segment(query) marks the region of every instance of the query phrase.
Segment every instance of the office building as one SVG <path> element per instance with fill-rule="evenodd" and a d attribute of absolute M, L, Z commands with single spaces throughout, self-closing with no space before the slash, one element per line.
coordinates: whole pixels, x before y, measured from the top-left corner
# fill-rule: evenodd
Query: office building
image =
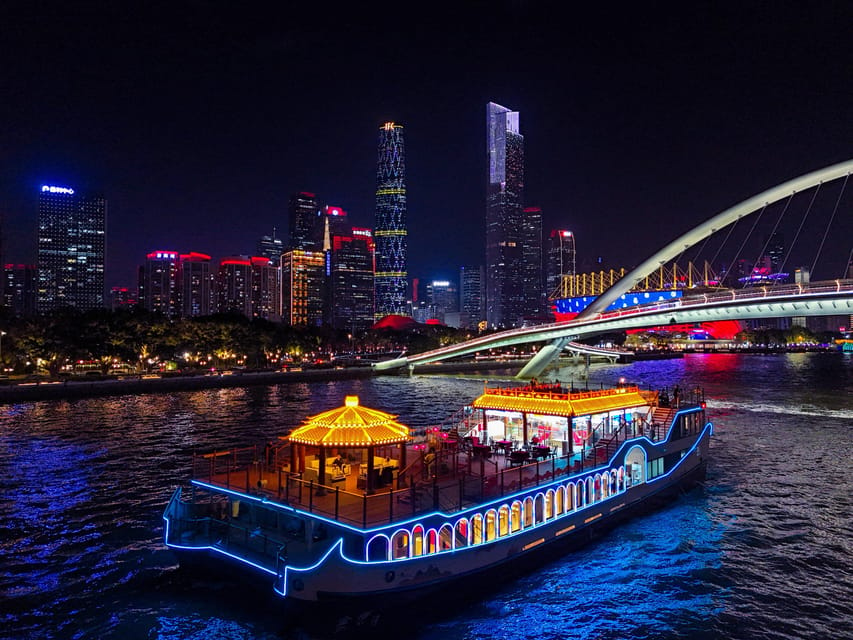
<path fill-rule="evenodd" d="M 273 266 L 278 266 L 280 261 L 280 257 L 285 250 L 285 246 L 283 240 L 276 237 L 276 231 L 273 227 L 273 232 L 271 236 L 263 235 L 258 242 L 257 251 L 258 256 L 267 258 Z"/>
<path fill-rule="evenodd" d="M 551 296 L 559 292 L 558 297 L 568 297 L 568 292 L 562 290 L 563 276 L 574 276 L 576 272 L 576 258 L 575 239 L 572 231 L 556 229 L 551 231 L 548 238 L 545 256 L 545 272 L 546 284 L 545 288 L 547 296 Z"/>
<path fill-rule="evenodd" d="M 221 259 L 217 277 L 218 311 L 222 313 L 238 313 L 250 318 L 253 316 L 252 309 L 252 289 L 253 275 L 251 258 L 247 256 L 230 256 Z"/>
<path fill-rule="evenodd" d="M 319 208 L 317 199 L 314 193 L 303 191 L 292 195 L 289 201 L 288 211 L 289 215 L 289 234 L 288 249 L 297 249 L 305 251 L 320 250 L 315 231 Z"/>
<path fill-rule="evenodd" d="M 331 246 L 328 254 L 328 312 L 329 324 L 336 329 L 346 330 L 352 334 L 361 333 L 371 328 L 374 323 L 374 263 L 375 247 L 371 230 L 353 227 L 350 235 L 336 235 L 331 238 Z"/>
<path fill-rule="evenodd" d="M 214 275 L 211 270 L 211 256 L 201 253 L 191 252 L 179 255 L 179 284 L 181 312 L 182 317 L 193 317 L 206 316 L 216 312 L 217 308 L 215 293 Z"/>
<path fill-rule="evenodd" d="M 521 269 L 524 311 L 523 316 L 533 317 L 539 320 L 546 307 L 546 298 L 543 275 L 542 228 L 542 210 L 538 207 L 525 207 L 523 211 L 521 231 L 522 241 L 522 252 Z"/>
<path fill-rule="evenodd" d="M 407 310 L 406 297 L 407 271 L 407 249 L 405 152 L 402 125 L 389 122 L 379 128 L 376 201 L 374 233 L 376 259 L 375 286 L 375 316 L 377 320 L 389 314 L 405 314 Z"/>
<path fill-rule="evenodd" d="M 73 188 L 48 185 L 43 185 L 39 194 L 38 211 L 38 265 L 36 306 L 38 312 L 43 313 L 67 306 L 82 310 L 88 310 L 104 307 L 105 277 L 105 261 L 107 202 L 102 196 L 86 196 L 77 194 Z"/>
<path fill-rule="evenodd" d="M 28 317 L 35 314 L 37 270 L 35 265 L 17 264 L 5 264 L 3 277 L 3 304 L 12 315 L 19 317 Z"/>
<path fill-rule="evenodd" d="M 525 294 L 523 261 L 524 257 L 523 248 L 525 233 L 523 226 L 524 150 L 523 139 L 519 127 L 519 113 L 490 102 L 487 106 L 487 156 L 486 253 L 486 319 L 490 327 L 506 328 L 518 325 L 529 310 L 525 305 Z"/>
<path fill-rule="evenodd" d="M 326 298 L 325 291 L 325 263 L 327 254 L 321 251 L 312 252 L 296 249 L 283 253 L 281 265 L 282 302 L 282 323 L 295 326 L 301 325 L 318 326 L 323 325 Z"/>
<path fill-rule="evenodd" d="M 152 251 L 147 255 L 145 263 L 139 269 L 138 293 L 140 306 L 149 312 L 160 313 L 169 318 L 177 318 L 180 314 L 178 274 L 178 251 Z"/>
<path fill-rule="evenodd" d="M 485 281 L 484 270 L 482 266 L 462 266 L 460 270 L 459 283 L 460 313 L 460 324 L 462 328 L 478 328 L 481 322 L 485 320 L 484 311 L 484 291 Z"/>
<path fill-rule="evenodd" d="M 251 294 L 251 313 L 250 317 L 261 318 L 277 323 L 281 318 L 281 293 L 280 268 L 267 257 L 259 256 L 250 257 L 252 271 Z"/>

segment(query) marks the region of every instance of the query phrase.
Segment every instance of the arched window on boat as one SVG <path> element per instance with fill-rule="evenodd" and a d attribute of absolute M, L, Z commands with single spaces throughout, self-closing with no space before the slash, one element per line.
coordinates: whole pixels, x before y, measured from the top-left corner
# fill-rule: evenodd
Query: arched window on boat
<path fill-rule="evenodd" d="M 366 559 L 368 562 L 373 561 L 387 561 L 389 558 L 389 540 L 385 535 L 379 534 L 369 540 L 366 549 Z"/>
<path fill-rule="evenodd" d="M 451 550 L 453 549 L 453 529 L 450 524 L 444 524 L 439 530 L 438 537 L 439 541 L 438 546 L 438 551 L 441 552 Z"/>
<path fill-rule="evenodd" d="M 534 501 L 534 520 L 536 524 L 540 523 L 544 521 L 544 496 L 540 493 L 535 496 Z"/>
<path fill-rule="evenodd" d="M 569 483 L 566 487 L 566 507 L 567 511 L 572 512 L 576 507 L 577 486 L 574 483 Z"/>
<path fill-rule="evenodd" d="M 497 535 L 497 512 L 493 509 L 486 511 L 485 522 L 485 541 L 487 542 L 495 539 Z"/>
<path fill-rule="evenodd" d="M 415 557 L 424 555 L 425 551 L 424 538 L 424 528 L 419 524 L 412 529 L 412 556 Z"/>
<path fill-rule="evenodd" d="M 482 514 L 476 514 L 471 521 L 471 544 L 474 545 L 481 544 L 484 540 L 484 523 Z"/>
<path fill-rule="evenodd" d="M 583 508 L 586 504 L 586 481 L 582 480 L 578 482 L 577 489 L 577 504 L 578 508 Z"/>
<path fill-rule="evenodd" d="M 434 529 L 429 529 L 426 533 L 426 553 L 429 554 L 437 553 L 438 549 L 438 532 Z"/>
<path fill-rule="evenodd" d="M 406 530 L 400 530 L 393 535 L 391 548 L 392 548 L 393 559 L 399 559 L 408 558 L 410 554 L 410 533 Z"/>
<path fill-rule="evenodd" d="M 548 520 L 554 517 L 554 490 L 548 490 L 545 495 L 544 519 Z"/>
<path fill-rule="evenodd" d="M 508 505 L 502 505 L 498 512 L 498 535 L 502 537 L 509 534 L 509 523 L 510 511 Z"/>
<path fill-rule="evenodd" d="M 623 466 L 620 466 L 618 470 L 617 481 L 618 491 L 622 493 L 625 489 L 625 471 Z"/>
<path fill-rule="evenodd" d="M 599 502 L 604 496 L 604 483 L 602 482 L 602 478 L 600 474 L 596 474 L 594 481 L 594 501 Z"/>
<path fill-rule="evenodd" d="M 615 495 L 619 492 L 617 476 L 617 471 L 614 469 L 610 471 L 610 495 Z"/>
<path fill-rule="evenodd" d="M 511 531 L 515 532 L 520 530 L 522 525 L 522 505 L 520 501 L 516 501 L 512 503 L 511 510 Z"/>
<path fill-rule="evenodd" d="M 471 531 L 471 527 L 468 526 L 468 520 L 465 518 L 460 519 L 462 520 L 457 521 L 456 525 L 453 529 L 453 548 L 458 549 L 462 547 L 467 547 L 470 541 L 468 537 Z"/>
<path fill-rule="evenodd" d="M 565 510 L 565 505 L 566 493 L 565 489 L 562 485 L 556 490 L 555 497 L 555 515 L 559 517 L 559 516 L 563 514 Z"/>
<path fill-rule="evenodd" d="M 639 446 L 633 447 L 625 457 L 625 473 L 626 477 L 625 482 L 630 487 L 645 481 L 646 455 L 646 450 Z"/>
<path fill-rule="evenodd" d="M 593 477 L 588 477 L 586 483 L 586 494 L 587 504 L 592 504 L 596 501 L 595 486 L 595 481 Z"/>
<path fill-rule="evenodd" d="M 534 505 L 532 497 L 528 496 L 524 502 L 524 528 L 528 528 L 534 526 Z"/>

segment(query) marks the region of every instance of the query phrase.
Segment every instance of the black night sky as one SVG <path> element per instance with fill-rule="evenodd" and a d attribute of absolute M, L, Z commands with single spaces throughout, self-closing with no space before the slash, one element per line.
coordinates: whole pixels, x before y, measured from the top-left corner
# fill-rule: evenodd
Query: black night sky
<path fill-rule="evenodd" d="M 631 266 L 676 236 L 728 206 L 790 178 L 853 157 L 853 4 L 848 2 L 638 3 L 600 3 L 599 10 L 568 3 L 514 2 L 245 4 L 228 2 L 153 3 L 140 13 L 129 3 L 69 3 L 5 2 L 0 9 L 0 200 L 6 261 L 35 262 L 36 190 L 46 182 L 104 194 L 109 200 L 107 285 L 135 285 L 135 268 L 152 249 L 205 252 L 215 257 L 253 253 L 262 234 L 286 236 L 288 196 L 299 189 L 315 192 L 323 203 L 343 206 L 358 225 L 373 226 L 377 131 L 382 122 L 404 123 L 407 152 L 410 276 L 453 277 L 460 264 L 484 262 L 485 104 L 491 100 L 520 112 L 526 151 L 526 203 L 543 207 L 546 230 L 558 225 L 576 231 L 580 259 L 602 255 L 612 264 Z M 853 231 L 849 193 L 832 232 L 834 272 L 848 259 Z"/>

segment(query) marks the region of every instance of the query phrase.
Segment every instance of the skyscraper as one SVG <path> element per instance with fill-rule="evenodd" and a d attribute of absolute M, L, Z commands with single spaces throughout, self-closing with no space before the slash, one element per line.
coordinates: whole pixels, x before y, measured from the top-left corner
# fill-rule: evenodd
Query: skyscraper
<path fill-rule="evenodd" d="M 302 191 L 292 195 L 290 199 L 288 208 L 289 218 L 289 249 L 297 249 L 309 251 L 320 248 L 315 237 L 314 231 L 319 209 L 315 193 Z"/>
<path fill-rule="evenodd" d="M 546 265 L 546 292 L 549 296 L 561 287 L 564 276 L 573 276 L 576 272 L 576 260 L 575 239 L 573 233 L 567 230 L 552 230 L 549 235 L 545 261 Z M 569 294 L 561 291 L 560 297 L 564 297 Z"/>
<path fill-rule="evenodd" d="M 295 326 L 301 325 L 318 326 L 323 325 L 325 301 L 325 262 L 327 254 L 294 249 L 283 254 L 281 265 L 282 296 L 281 300 L 282 308 L 281 320 L 285 324 Z"/>
<path fill-rule="evenodd" d="M 490 327 L 509 327 L 517 325 L 529 310 L 525 308 L 523 253 L 524 238 L 523 221 L 524 153 L 523 138 L 519 129 L 519 114 L 495 103 L 487 103 L 487 163 L 488 169 L 486 215 L 486 318 Z"/>
<path fill-rule="evenodd" d="M 524 295 L 524 315 L 539 316 L 544 312 L 546 298 L 543 280 L 542 223 L 542 210 L 538 207 L 524 207 L 521 227 L 522 225 L 522 284 Z"/>
<path fill-rule="evenodd" d="M 268 258 L 270 262 L 273 266 L 277 266 L 280 262 L 280 258 L 285 249 L 283 241 L 279 238 L 276 238 L 276 230 L 274 227 L 272 236 L 263 235 L 258 242 L 257 251 L 257 256 Z"/>
<path fill-rule="evenodd" d="M 375 248 L 371 230 L 353 227 L 350 234 L 332 236 L 328 264 L 329 322 L 332 327 L 354 333 L 369 330 L 374 322 L 374 258 Z"/>
<path fill-rule="evenodd" d="M 380 127 L 379 133 L 376 200 L 374 239 L 376 255 L 375 292 L 375 316 L 377 320 L 389 314 L 406 314 L 407 252 L 405 156 L 402 125 L 389 122 Z"/>
<path fill-rule="evenodd" d="M 38 208 L 38 256 L 37 311 L 41 313 L 68 306 L 81 310 L 100 308 L 104 306 L 104 284 L 106 220 L 107 201 L 101 196 L 86 197 L 76 194 L 74 188 L 45 185 L 41 187 Z"/>
<path fill-rule="evenodd" d="M 205 316 L 215 312 L 217 307 L 215 297 L 214 276 L 211 271 L 211 256 L 195 252 L 179 255 L 179 276 L 181 311 L 182 317 L 192 317 Z"/>
<path fill-rule="evenodd" d="M 460 323 L 463 328 L 476 328 L 484 318 L 484 271 L 482 266 L 461 266 L 460 271 L 460 308 L 461 314 Z"/>
<path fill-rule="evenodd" d="M 180 315 L 179 255 L 177 251 L 164 251 L 160 250 L 151 252 L 146 257 L 146 262 L 140 267 L 138 288 L 139 296 L 139 304 L 148 311 L 161 313 L 170 318 L 175 318 Z"/>

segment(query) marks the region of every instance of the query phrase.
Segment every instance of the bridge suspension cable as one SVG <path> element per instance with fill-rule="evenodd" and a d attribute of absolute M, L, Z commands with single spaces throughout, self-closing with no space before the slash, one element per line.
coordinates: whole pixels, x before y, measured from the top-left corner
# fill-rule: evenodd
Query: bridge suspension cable
<path fill-rule="evenodd" d="M 831 226 L 840 204 L 848 181 L 850 176 L 849 172 L 842 183 L 842 187 L 829 221 L 825 230 L 815 257 L 811 270 L 812 274 L 814 271 L 823 248 Z"/>
<path fill-rule="evenodd" d="M 796 244 L 805 222 L 809 215 L 822 186 L 824 182 L 819 182 L 813 194 L 809 204 L 804 214 L 793 240 L 789 246 L 788 249 L 780 266 L 780 271 L 784 271 L 785 267 L 793 249 Z"/>

